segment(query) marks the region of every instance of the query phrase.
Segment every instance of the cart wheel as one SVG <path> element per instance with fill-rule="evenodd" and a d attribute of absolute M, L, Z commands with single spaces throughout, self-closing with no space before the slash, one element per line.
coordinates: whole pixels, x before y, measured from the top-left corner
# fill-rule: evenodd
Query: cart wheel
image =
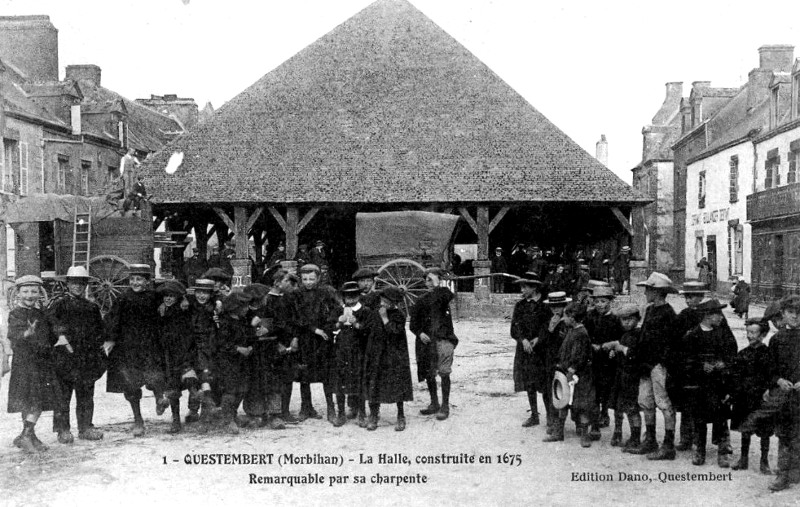
<path fill-rule="evenodd" d="M 109 311 L 113 303 L 125 289 L 128 285 L 127 281 L 129 274 L 129 267 L 128 263 L 119 257 L 112 255 L 105 255 L 92 258 L 89 263 L 89 273 L 92 278 L 89 287 L 89 298 L 93 300 L 100 306 L 101 312 L 104 316 Z"/>
<path fill-rule="evenodd" d="M 45 279 L 45 288 L 49 297 L 47 301 L 47 307 L 51 306 L 56 301 L 68 295 L 68 289 L 64 280 L 54 279 Z"/>
<path fill-rule="evenodd" d="M 388 262 L 379 268 L 376 283 L 378 289 L 390 286 L 396 287 L 404 291 L 404 300 L 400 303 L 400 308 L 408 318 L 411 308 L 416 302 L 427 290 L 425 285 L 424 274 L 425 268 L 416 261 L 408 259 L 395 259 Z"/>

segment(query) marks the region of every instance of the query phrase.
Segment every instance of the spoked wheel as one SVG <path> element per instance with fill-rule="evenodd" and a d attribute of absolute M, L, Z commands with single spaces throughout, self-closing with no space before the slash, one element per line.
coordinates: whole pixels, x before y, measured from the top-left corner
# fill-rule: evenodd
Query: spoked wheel
<path fill-rule="evenodd" d="M 408 318 L 411 308 L 416 302 L 426 291 L 424 275 L 425 268 L 417 262 L 409 259 L 394 259 L 381 266 L 378 270 L 378 276 L 376 279 L 376 285 L 379 290 L 389 286 L 395 287 L 403 291 L 404 298 L 399 307 L 405 314 Z"/>
<path fill-rule="evenodd" d="M 91 259 L 89 263 L 89 273 L 92 278 L 89 287 L 89 297 L 93 300 L 100 306 L 101 312 L 104 316 L 109 311 L 112 305 L 123 291 L 128 287 L 129 267 L 128 263 L 119 257 L 112 255 L 103 255 Z"/>
<path fill-rule="evenodd" d="M 44 286 L 49 297 L 47 303 L 48 307 L 58 300 L 68 295 L 68 291 L 66 281 L 61 278 L 48 278 L 44 280 Z"/>

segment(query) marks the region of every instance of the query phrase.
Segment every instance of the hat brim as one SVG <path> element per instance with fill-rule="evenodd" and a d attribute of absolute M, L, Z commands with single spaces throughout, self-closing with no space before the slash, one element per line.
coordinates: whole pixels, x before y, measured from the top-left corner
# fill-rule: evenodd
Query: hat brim
<path fill-rule="evenodd" d="M 565 408 L 569 405 L 570 393 L 571 388 L 565 374 L 560 371 L 556 371 L 554 377 L 552 384 L 552 400 L 553 406 L 557 409 L 561 409 Z"/>
<path fill-rule="evenodd" d="M 515 284 L 523 285 L 542 286 L 543 284 L 541 281 L 537 280 L 525 279 L 521 278 L 514 281 L 512 282 Z"/>

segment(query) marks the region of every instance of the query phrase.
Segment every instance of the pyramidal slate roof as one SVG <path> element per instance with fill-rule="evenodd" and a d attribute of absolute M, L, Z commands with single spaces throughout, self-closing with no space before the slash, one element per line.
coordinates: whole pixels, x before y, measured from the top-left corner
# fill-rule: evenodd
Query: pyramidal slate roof
<path fill-rule="evenodd" d="M 363 203 L 453 202 L 530 202 L 563 201 L 631 204 L 648 201 L 564 134 L 465 48 L 405 0 L 378 0 L 261 78 L 218 110 L 213 116 L 147 159 L 143 167 L 144 180 L 157 203 L 209 202 Z M 163 172 L 171 154 L 183 151 L 185 161 L 174 175 Z"/>

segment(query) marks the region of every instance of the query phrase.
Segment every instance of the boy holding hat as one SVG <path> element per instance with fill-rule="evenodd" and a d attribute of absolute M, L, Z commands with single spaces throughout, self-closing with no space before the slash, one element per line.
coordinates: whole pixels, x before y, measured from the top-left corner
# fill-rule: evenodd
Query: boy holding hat
<path fill-rule="evenodd" d="M 297 296 L 299 319 L 299 369 L 298 378 L 300 382 L 301 400 L 301 409 L 299 415 L 300 421 L 310 418 L 322 418 L 313 407 L 310 384 L 315 383 L 323 383 L 329 422 L 335 422 L 335 409 L 333 401 L 333 392 L 329 389 L 330 377 L 330 364 L 333 353 L 332 335 L 336 321 L 339 305 L 335 291 L 329 286 L 320 284 L 320 268 L 312 264 L 305 264 L 300 270 L 302 287 Z"/>
<path fill-rule="evenodd" d="M 666 389 L 667 375 L 666 363 L 669 347 L 675 340 L 676 313 L 666 300 L 668 294 L 677 292 L 672 286 L 671 280 L 664 274 L 653 272 L 646 281 L 636 284 L 645 287 L 645 294 L 647 305 L 641 329 L 641 341 L 637 356 L 640 367 L 639 404 L 644 414 L 646 430 L 645 439 L 641 446 L 630 452 L 634 454 L 646 454 L 649 460 L 675 460 L 674 438 L 676 418 L 674 409 Z M 665 423 L 665 434 L 663 444 L 658 448 L 656 436 L 656 407 L 662 411 Z"/>
<path fill-rule="evenodd" d="M 346 423 L 345 404 L 345 396 L 355 409 L 360 427 L 367 427 L 366 416 L 363 398 L 364 360 L 366 346 L 372 334 L 378 332 L 376 315 L 372 309 L 362 304 L 360 300 L 361 292 L 358 282 L 352 281 L 343 284 L 341 291 L 344 302 L 336 323 L 335 340 L 334 374 L 333 386 L 338 407 L 338 415 L 333 424 L 338 427 Z"/>
<path fill-rule="evenodd" d="M 67 341 L 70 347 L 59 347 L 54 350 L 56 369 L 61 389 L 60 393 L 62 410 L 53 414 L 53 429 L 58 435 L 58 441 L 65 444 L 73 443 L 74 438 L 70 430 L 69 406 L 74 390 L 76 399 L 76 414 L 79 432 L 77 437 L 87 440 L 100 440 L 104 434 L 93 427 L 92 421 L 94 408 L 94 397 L 95 382 L 104 374 L 106 365 L 102 349 L 103 339 L 103 322 L 99 306 L 84 297 L 90 276 L 85 267 L 71 265 L 66 274 L 67 295 L 54 301 L 46 311 L 53 324 L 56 336 Z"/>
<path fill-rule="evenodd" d="M 550 292 L 544 303 L 550 310 L 551 316 L 546 325 L 539 336 L 538 351 L 543 360 L 544 376 L 544 390 L 543 394 L 546 412 L 547 422 L 546 434 L 552 437 L 556 429 L 559 415 L 557 410 L 553 404 L 553 395 L 552 390 L 553 380 L 559 359 L 559 351 L 568 330 L 562 320 L 564 308 L 573 300 L 566 296 L 566 292 Z M 563 441 L 563 430 L 559 438 Z M 547 439 L 544 441 L 552 441 Z"/>
<path fill-rule="evenodd" d="M 126 400 L 130 403 L 134 417 L 133 436 L 142 437 L 145 429 L 140 406 L 142 394 L 141 387 L 144 386 L 153 391 L 156 401 L 156 414 L 161 415 L 170 403 L 164 396 L 164 376 L 162 370 L 162 352 L 158 338 L 159 328 L 158 298 L 155 292 L 147 287 L 151 274 L 151 267 L 147 264 L 131 264 L 129 268 L 129 288 L 121 294 L 105 317 L 106 339 L 102 347 L 108 356 L 107 392 L 123 393 Z"/>
<path fill-rule="evenodd" d="M 172 415 L 172 424 L 170 428 L 170 433 L 178 433 L 182 431 L 179 402 L 182 390 L 187 389 L 190 393 L 190 399 L 197 400 L 199 396 L 200 381 L 194 368 L 197 355 L 196 343 L 191 328 L 191 314 L 188 308 L 184 309 L 178 301 L 184 297 L 186 291 L 182 284 L 175 280 L 168 280 L 157 287 L 156 292 L 162 301 L 158 309 L 159 317 L 159 345 L 162 352 L 161 362 L 163 366 L 165 378 L 166 397 L 169 401 Z"/>
<path fill-rule="evenodd" d="M 706 453 L 707 423 L 719 426 L 726 423 L 729 412 L 724 400 L 728 394 L 727 377 L 735 359 L 737 351 L 736 340 L 721 329 L 722 310 L 725 306 L 715 299 L 710 299 L 700 303 L 695 309 L 703 315 L 700 324 L 688 332 L 683 338 L 677 356 L 681 363 L 685 364 L 684 391 L 695 427 L 695 438 L 696 448 L 692 464 L 697 465 L 704 465 Z M 722 468 L 729 468 L 728 451 L 721 440 L 718 451 L 718 465 Z"/>
<path fill-rule="evenodd" d="M 545 392 L 545 385 L 550 379 L 545 376 L 544 359 L 541 352 L 537 346 L 540 338 L 546 329 L 552 315 L 550 308 L 544 304 L 542 293 L 542 284 L 538 279 L 530 278 L 523 278 L 513 282 L 521 287 L 522 297 L 515 305 L 512 315 L 510 333 L 512 338 L 517 342 L 514 360 L 513 376 L 515 392 L 527 392 L 531 415 L 521 426 L 526 427 L 531 427 L 539 424 L 537 392 Z"/>
<path fill-rule="evenodd" d="M 374 331 L 368 334 L 364 360 L 364 394 L 370 409 L 366 429 L 370 431 L 377 429 L 380 404 L 395 403 L 397 407 L 397 416 L 395 431 L 403 431 L 406 426 L 404 411 L 404 402 L 413 400 L 413 388 L 405 327 L 405 315 L 396 307 L 403 299 L 403 294 L 399 288 L 388 287 L 380 292 L 381 303 L 377 313 L 377 322 L 374 326 Z M 373 325 L 365 321 L 368 326 Z"/>
<path fill-rule="evenodd" d="M 623 333 L 619 318 L 611 312 L 611 305 L 615 295 L 613 288 L 609 286 L 599 286 L 594 288 L 590 297 L 593 303 L 593 308 L 587 312 L 586 328 L 592 342 L 593 352 L 593 359 L 592 364 L 597 397 L 596 402 L 596 419 L 590 431 L 590 436 L 595 440 L 600 438 L 600 428 L 608 427 L 610 423 L 609 412 L 609 401 L 612 387 L 614 383 L 616 364 L 609 356 L 608 350 L 603 350 L 602 344 L 619 340 Z M 622 424 L 622 413 L 615 412 L 615 434 Z"/>
<path fill-rule="evenodd" d="M 428 290 L 416 303 L 412 308 L 409 330 L 417 336 L 416 349 L 418 381 L 426 380 L 431 399 L 430 405 L 419 412 L 423 415 L 435 415 L 438 420 L 444 420 L 449 417 L 450 375 L 452 368 L 454 350 L 458 343 L 453 327 L 450 304 L 455 295 L 447 288 L 440 286 L 444 271 L 440 268 L 429 268 L 425 273 L 425 283 Z M 441 376 L 442 394 L 442 404 L 439 404 L 436 375 Z"/>
<path fill-rule="evenodd" d="M 779 441 L 777 478 L 770 486 L 771 491 L 780 491 L 800 482 L 800 296 L 792 295 L 781 300 L 782 327 L 776 335 L 772 337 L 769 346 L 771 386 L 778 388 L 776 396 L 781 398 L 776 431 Z"/>
<path fill-rule="evenodd" d="M 58 381 L 55 374 L 53 357 L 54 347 L 64 348 L 69 345 L 63 336 L 57 339 L 50 321 L 42 310 L 37 307 L 42 293 L 42 279 L 32 275 L 26 275 L 16 279 L 15 286 L 18 292 L 19 306 L 11 310 L 8 316 L 8 336 L 13 352 L 13 365 L 10 376 L 8 395 L 8 413 L 21 413 L 23 425 L 23 429 L 20 435 L 14 439 L 14 445 L 28 453 L 44 451 L 48 449 L 35 435 L 34 428 L 42 412 L 53 410 L 61 410 Z"/>
<path fill-rule="evenodd" d="M 611 441 L 611 446 L 620 446 L 622 437 L 622 415 L 627 413 L 630 430 L 630 438 L 624 445 L 622 452 L 630 452 L 640 446 L 641 432 L 641 417 L 639 411 L 638 397 L 639 385 L 639 366 L 636 360 L 636 354 L 640 341 L 640 331 L 637 327 L 641 317 L 638 307 L 633 304 L 626 304 L 613 313 L 619 318 L 623 333 L 622 337 L 618 340 L 607 342 L 602 345 L 603 349 L 609 351 L 612 359 L 616 364 L 615 377 L 610 399 L 610 403 L 615 412 L 615 425 L 614 434 Z"/>

